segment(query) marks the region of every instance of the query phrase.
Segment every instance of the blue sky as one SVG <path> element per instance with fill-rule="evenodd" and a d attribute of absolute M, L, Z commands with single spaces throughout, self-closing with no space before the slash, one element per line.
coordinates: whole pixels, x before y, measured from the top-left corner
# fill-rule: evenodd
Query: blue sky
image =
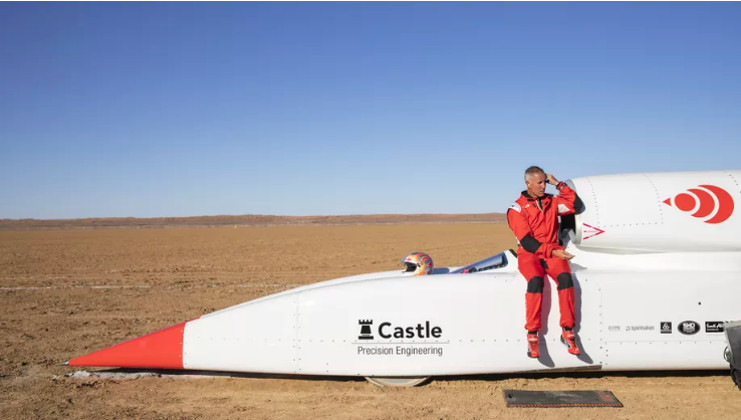
<path fill-rule="evenodd" d="M 522 188 L 522 171 L 534 163 L 563 178 L 610 173 L 740 168 L 741 138 L 741 3 L 130 3 L 0 3 L 0 218 L 146 217 L 233 214 L 319 215 L 326 214 L 504 212 Z"/>

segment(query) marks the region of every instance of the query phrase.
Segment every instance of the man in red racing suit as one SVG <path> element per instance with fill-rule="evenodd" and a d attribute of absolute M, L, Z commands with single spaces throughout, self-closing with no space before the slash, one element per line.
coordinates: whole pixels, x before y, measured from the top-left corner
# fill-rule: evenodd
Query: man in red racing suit
<path fill-rule="evenodd" d="M 573 330 L 575 323 L 573 280 L 568 262 L 574 256 L 565 251 L 558 241 L 559 225 L 558 216 L 575 213 L 574 203 L 577 198 L 576 193 L 566 184 L 557 180 L 552 174 L 546 174 L 540 167 L 532 166 L 525 171 L 525 182 L 527 188 L 507 211 L 507 220 L 518 241 L 518 269 L 527 281 L 526 304 L 526 322 L 525 327 L 528 332 L 528 357 L 539 358 L 539 343 L 538 332 L 541 328 L 541 308 L 544 279 L 546 274 L 557 282 L 560 316 L 561 340 L 568 348 L 569 353 L 576 355 L 581 354 Z M 560 194 L 556 196 L 545 193 L 546 181 L 557 188 Z"/>

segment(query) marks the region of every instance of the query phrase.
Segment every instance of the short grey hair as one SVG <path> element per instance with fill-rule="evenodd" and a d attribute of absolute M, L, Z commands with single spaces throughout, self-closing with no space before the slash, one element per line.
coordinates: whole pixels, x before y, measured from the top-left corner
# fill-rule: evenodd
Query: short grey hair
<path fill-rule="evenodd" d="M 545 171 L 541 168 L 538 166 L 531 166 L 525 170 L 524 176 L 525 180 L 526 180 L 530 177 L 538 173 L 541 173 L 545 175 Z"/>

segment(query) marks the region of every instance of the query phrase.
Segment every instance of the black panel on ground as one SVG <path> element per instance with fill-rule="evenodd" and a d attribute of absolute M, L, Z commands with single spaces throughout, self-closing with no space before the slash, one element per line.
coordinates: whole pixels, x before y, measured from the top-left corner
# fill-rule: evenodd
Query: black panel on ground
<path fill-rule="evenodd" d="M 624 407 L 610 391 L 602 390 L 572 391 L 535 391 L 513 390 L 504 390 L 504 397 L 508 407 L 552 408 L 563 407 Z"/>

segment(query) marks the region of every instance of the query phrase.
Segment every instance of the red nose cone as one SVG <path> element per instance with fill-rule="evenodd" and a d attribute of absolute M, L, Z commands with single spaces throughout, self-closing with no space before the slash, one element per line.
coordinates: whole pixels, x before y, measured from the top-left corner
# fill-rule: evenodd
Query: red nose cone
<path fill-rule="evenodd" d="M 67 365 L 74 366 L 136 367 L 145 368 L 183 369 L 182 353 L 185 322 L 127 341 L 93 353 L 70 360 Z"/>

